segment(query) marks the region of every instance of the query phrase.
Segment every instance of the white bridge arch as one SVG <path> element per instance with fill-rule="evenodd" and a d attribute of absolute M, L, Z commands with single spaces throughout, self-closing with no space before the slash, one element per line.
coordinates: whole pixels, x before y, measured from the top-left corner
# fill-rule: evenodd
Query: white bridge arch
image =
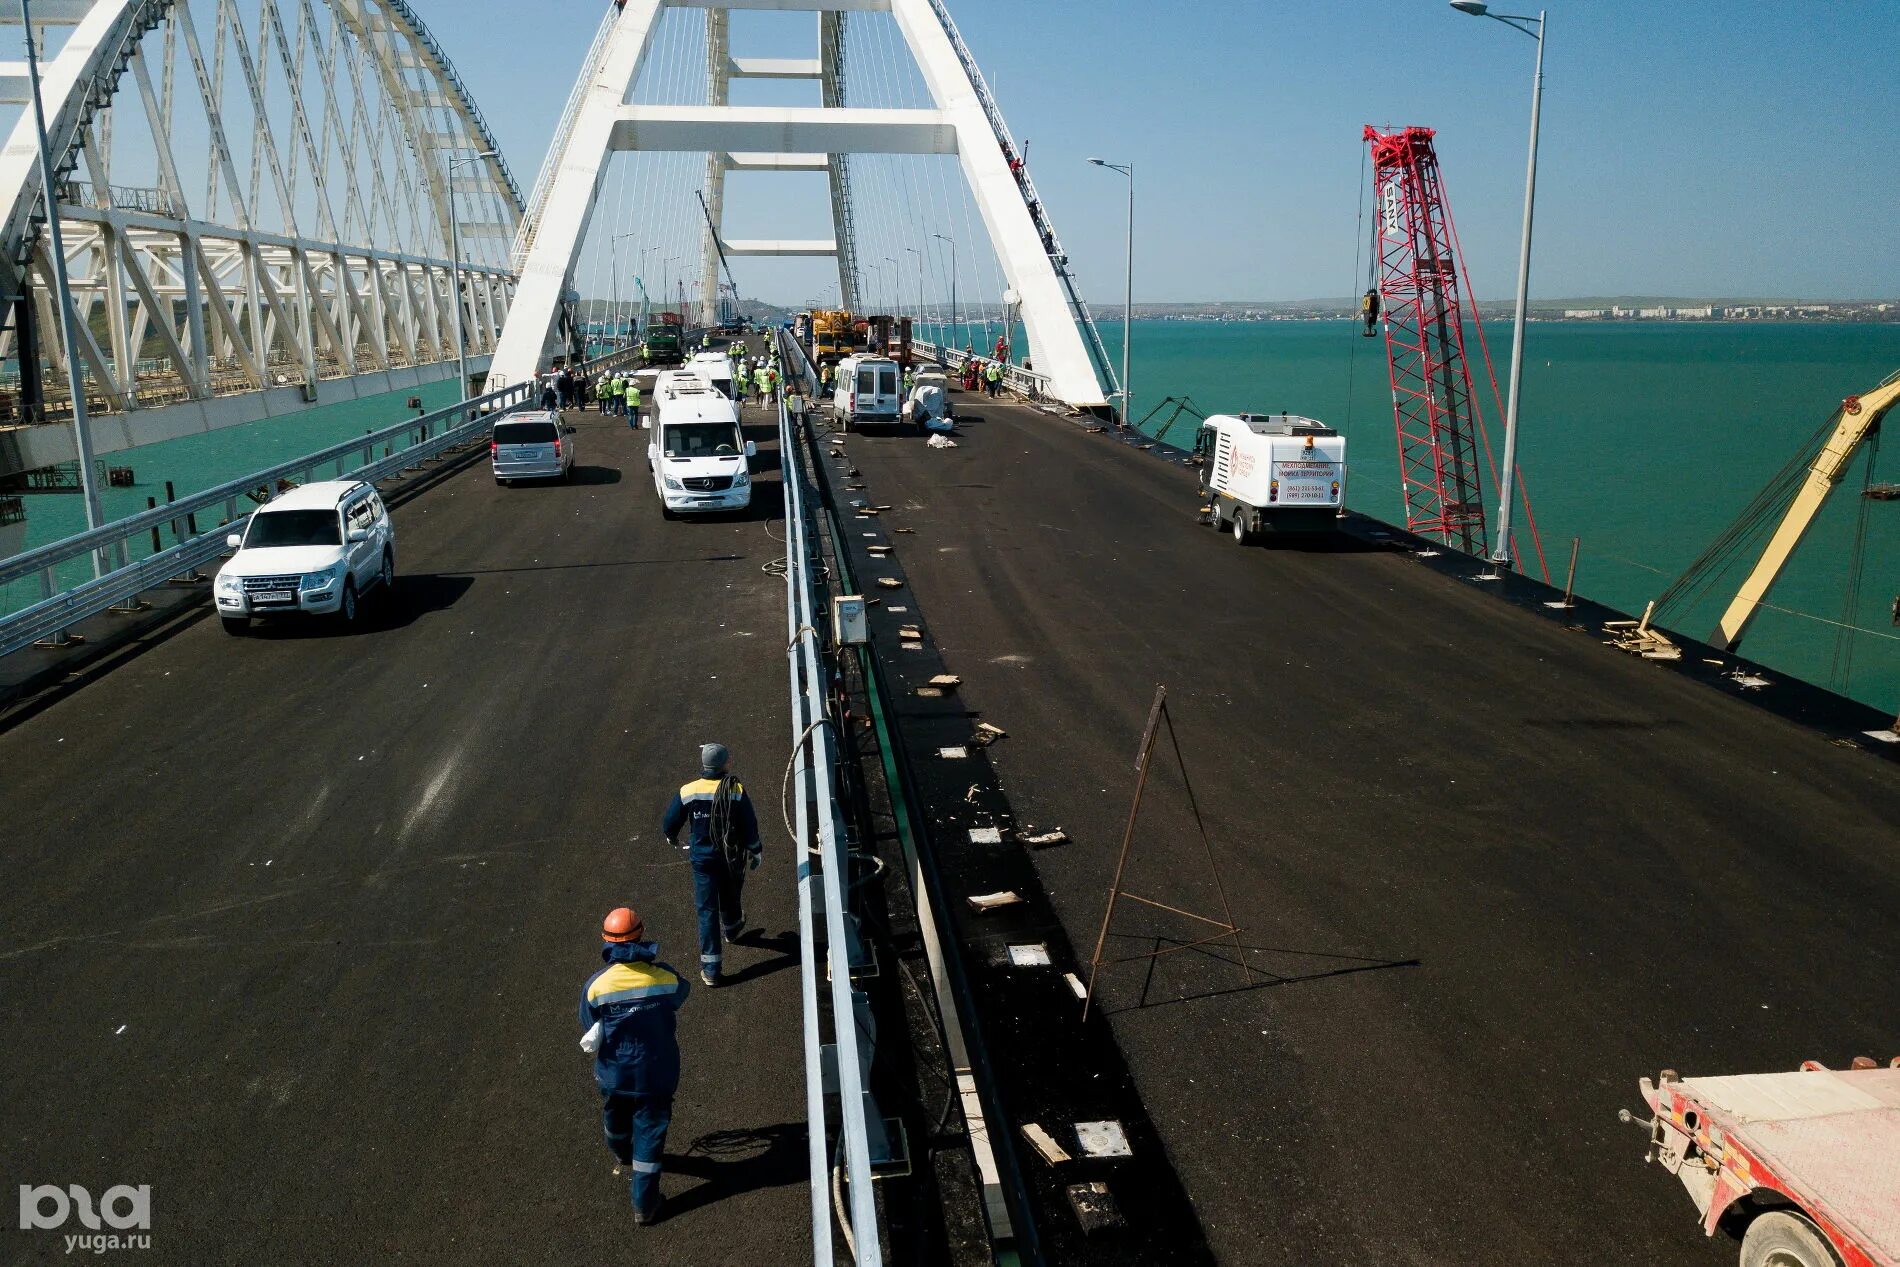
<path fill-rule="evenodd" d="M 1013 143 L 980 74 L 941 0 L 628 0 L 594 41 L 516 245 L 521 290 L 490 369 L 491 390 L 535 373 L 561 348 L 562 319 L 609 157 L 617 151 L 705 152 L 708 156 L 705 190 L 711 224 L 701 262 L 701 318 L 709 321 L 718 287 L 719 256 L 836 256 L 842 302 L 854 309 L 860 280 L 853 245 L 848 157 L 853 154 L 954 154 L 1026 329 L 1037 371 L 1047 376 L 1053 395 L 1079 407 L 1102 407 L 1115 378 L 1046 215 L 1021 167 L 1012 170 Z M 723 238 L 723 178 L 729 170 L 828 171 L 834 238 L 821 241 L 734 241 Z M 843 99 L 842 22 L 851 12 L 891 14 L 934 102 L 929 109 L 853 109 Z M 627 104 L 652 46 L 658 18 L 667 7 L 706 9 L 708 105 Z M 815 13 L 819 19 L 811 58 L 732 58 L 726 50 L 727 14 L 741 10 Z M 820 106 L 731 106 L 726 93 L 732 79 L 806 79 L 821 84 Z"/>
<path fill-rule="evenodd" d="M 0 245 L 0 360 L 0 474 L 73 458 L 71 427 L 34 425 L 70 417 L 73 379 L 85 387 L 97 453 L 455 376 L 455 304 L 461 302 L 470 360 L 484 369 L 515 296 L 510 252 L 524 202 L 487 126 L 442 49 L 404 0 L 40 0 L 32 5 L 58 208 L 77 310 L 78 374 L 65 364 L 55 322 L 49 241 L 25 61 L 0 62 L 0 109 L 18 110 L 0 158 L 0 203 L 7 215 Z M 452 284 L 451 238 L 463 246 L 460 296 Z M 0 26 L 19 27 L 18 4 L 0 4 Z"/>

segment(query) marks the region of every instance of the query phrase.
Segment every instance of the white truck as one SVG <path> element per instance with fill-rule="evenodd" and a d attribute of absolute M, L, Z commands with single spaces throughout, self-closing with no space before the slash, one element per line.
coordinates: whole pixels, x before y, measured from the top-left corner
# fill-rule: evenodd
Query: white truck
<path fill-rule="evenodd" d="M 1337 431 L 1313 419 L 1287 414 L 1216 414 L 1205 419 L 1195 446 L 1200 459 L 1203 514 L 1216 528 L 1230 528 L 1236 541 L 1244 545 L 1265 532 L 1328 532 L 1336 530 L 1345 495 L 1346 473 L 1345 440 Z"/>

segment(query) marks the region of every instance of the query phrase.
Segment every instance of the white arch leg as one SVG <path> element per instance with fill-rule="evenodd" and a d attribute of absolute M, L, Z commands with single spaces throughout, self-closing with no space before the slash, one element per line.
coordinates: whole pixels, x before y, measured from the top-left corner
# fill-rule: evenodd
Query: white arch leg
<path fill-rule="evenodd" d="M 1077 407 L 1101 406 L 1106 401 L 1054 268 L 975 90 L 928 0 L 889 0 L 890 8 L 922 72 L 937 107 L 955 124 L 962 169 L 1009 286 L 1017 292 L 1036 370 L 1049 376 L 1052 393 Z"/>
<path fill-rule="evenodd" d="M 608 43 L 560 158 L 560 165 L 549 191 L 487 379 L 487 391 L 530 378 L 540 369 L 552 349 L 562 296 L 586 236 L 610 150 L 610 138 L 620 110 L 644 62 L 663 0 L 628 0 L 608 37 Z"/>

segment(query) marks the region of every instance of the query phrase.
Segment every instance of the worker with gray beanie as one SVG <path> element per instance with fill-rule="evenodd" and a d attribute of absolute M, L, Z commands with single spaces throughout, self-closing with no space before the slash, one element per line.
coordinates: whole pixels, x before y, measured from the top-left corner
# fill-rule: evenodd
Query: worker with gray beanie
<path fill-rule="evenodd" d="M 745 872 L 759 867 L 763 851 L 756 815 L 740 781 L 729 772 L 730 754 L 723 744 L 709 743 L 700 746 L 700 776 L 680 787 L 663 815 L 662 832 L 677 847 L 683 830 L 692 867 L 699 928 L 701 980 L 709 988 L 721 985 L 724 942 L 737 940 L 745 928 L 741 891 Z"/>

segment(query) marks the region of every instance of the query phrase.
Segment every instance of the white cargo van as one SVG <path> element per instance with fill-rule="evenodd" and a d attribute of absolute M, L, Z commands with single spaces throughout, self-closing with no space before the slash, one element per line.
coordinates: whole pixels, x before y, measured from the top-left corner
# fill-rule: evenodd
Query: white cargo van
<path fill-rule="evenodd" d="M 736 399 L 733 372 L 733 364 L 725 351 L 702 351 L 694 354 L 685 368 L 700 377 L 715 390 L 728 399 Z"/>
<path fill-rule="evenodd" d="M 756 455 L 756 444 L 743 440 L 737 405 L 700 384 L 699 392 L 680 392 L 671 397 L 661 396 L 647 455 L 664 516 L 742 509 L 749 506 L 752 489 L 747 459 Z"/>
<path fill-rule="evenodd" d="M 882 357 L 859 355 L 840 360 L 836 372 L 832 411 L 839 430 L 847 431 L 864 422 L 896 423 L 899 419 L 902 399 L 900 393 L 900 372 L 896 362 Z"/>
<path fill-rule="evenodd" d="M 1262 532 L 1334 532 L 1344 500 L 1346 476 L 1345 441 L 1337 431 L 1311 419 L 1294 415 L 1212 415 L 1204 421 L 1195 449 L 1202 457 L 1202 490 L 1213 526 L 1231 529 L 1237 542 L 1245 544 Z"/>

